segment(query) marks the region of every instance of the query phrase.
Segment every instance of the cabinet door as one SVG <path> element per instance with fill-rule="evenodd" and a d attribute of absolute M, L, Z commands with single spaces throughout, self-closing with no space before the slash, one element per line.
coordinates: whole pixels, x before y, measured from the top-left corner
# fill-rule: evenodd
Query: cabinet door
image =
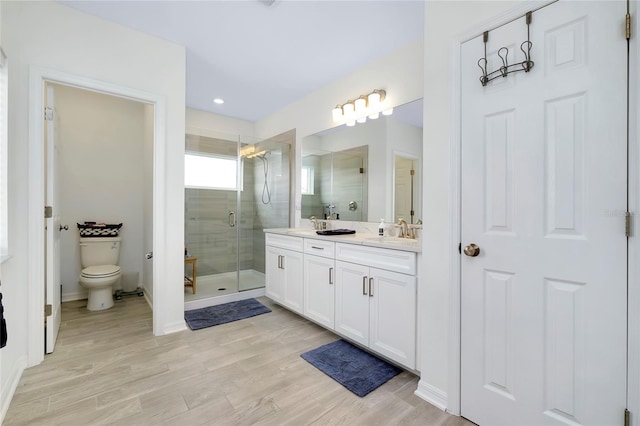
<path fill-rule="evenodd" d="M 416 277 L 374 268 L 370 268 L 370 275 L 373 279 L 372 286 L 372 292 L 370 299 L 370 332 L 369 347 L 374 350 L 410 368 L 415 368 L 416 345 Z"/>
<path fill-rule="evenodd" d="M 369 293 L 368 289 L 369 283 L 369 267 L 340 261 L 336 261 L 336 272 L 335 289 L 336 293 L 335 304 L 335 330 L 347 337 L 363 345 L 369 345 Z"/>
<path fill-rule="evenodd" d="M 276 302 L 282 303 L 284 299 L 285 283 L 286 279 L 284 270 L 280 268 L 281 263 L 282 249 L 270 246 L 266 246 L 265 270 L 266 274 L 265 281 L 265 295 Z"/>
<path fill-rule="evenodd" d="M 282 304 L 297 313 L 302 314 L 303 310 L 303 254 L 298 252 L 287 250 L 282 250 L 282 258 L 280 264 L 281 270 L 284 271 L 284 294 Z"/>
<path fill-rule="evenodd" d="M 304 315 L 322 325 L 333 330 L 334 328 L 334 260 L 317 256 L 304 254 Z"/>

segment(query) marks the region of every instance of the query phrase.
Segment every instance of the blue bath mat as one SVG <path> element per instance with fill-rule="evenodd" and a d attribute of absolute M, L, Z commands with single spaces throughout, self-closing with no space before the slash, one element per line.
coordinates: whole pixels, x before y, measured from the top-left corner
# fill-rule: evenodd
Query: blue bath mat
<path fill-rule="evenodd" d="M 304 353 L 300 356 L 305 360 L 338 382 L 352 392 L 361 397 L 365 396 L 401 372 L 400 369 L 358 348 L 343 340 L 338 340 Z"/>
<path fill-rule="evenodd" d="M 185 319 L 191 330 L 196 330 L 239 320 L 270 312 L 272 311 L 255 299 L 247 299 L 239 301 L 187 311 L 185 311 Z"/>

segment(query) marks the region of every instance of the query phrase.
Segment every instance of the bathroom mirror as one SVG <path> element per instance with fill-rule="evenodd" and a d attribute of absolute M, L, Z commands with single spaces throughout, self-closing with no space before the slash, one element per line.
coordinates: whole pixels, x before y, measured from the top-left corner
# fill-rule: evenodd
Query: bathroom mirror
<path fill-rule="evenodd" d="M 350 127 L 344 125 L 303 138 L 302 145 L 301 185 L 302 189 L 301 218 L 312 216 L 338 218 L 342 220 L 378 222 L 382 217 L 387 222 L 396 222 L 401 216 L 409 223 L 416 223 L 421 217 L 422 112 L 422 98 L 394 108 L 393 114 Z"/>

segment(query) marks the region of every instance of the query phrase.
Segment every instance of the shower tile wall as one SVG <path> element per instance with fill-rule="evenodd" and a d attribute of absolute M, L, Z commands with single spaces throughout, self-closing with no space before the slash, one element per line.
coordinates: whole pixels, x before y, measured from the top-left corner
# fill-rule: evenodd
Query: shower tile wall
<path fill-rule="evenodd" d="M 253 219 L 253 270 L 265 272 L 265 241 L 264 228 L 285 228 L 289 226 L 290 168 L 290 146 L 286 144 L 266 144 L 270 151 L 267 156 L 269 163 L 268 184 L 271 196 L 271 203 L 263 204 L 264 175 L 263 162 L 258 159 L 253 159 L 254 185 L 254 203 L 255 213 Z M 265 202 L 267 197 L 265 192 Z"/>
<path fill-rule="evenodd" d="M 228 212 L 236 210 L 236 193 L 232 191 L 186 189 L 185 198 L 186 202 L 185 221 L 185 244 L 191 255 L 198 257 L 198 275 L 207 275 L 235 271 L 237 267 L 237 259 L 236 255 L 238 246 L 235 228 L 229 227 Z"/>

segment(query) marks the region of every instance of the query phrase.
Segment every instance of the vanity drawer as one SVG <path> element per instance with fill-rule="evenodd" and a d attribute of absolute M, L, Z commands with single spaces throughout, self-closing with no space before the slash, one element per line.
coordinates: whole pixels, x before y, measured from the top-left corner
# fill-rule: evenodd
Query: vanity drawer
<path fill-rule="evenodd" d="M 303 238 L 283 235 L 267 233 L 265 236 L 265 244 L 272 246 L 291 250 L 301 252 L 303 251 Z"/>
<path fill-rule="evenodd" d="M 304 238 L 304 253 L 309 254 L 330 258 L 334 258 L 335 252 L 335 243 L 330 241 L 323 241 L 323 240 Z"/>
<path fill-rule="evenodd" d="M 336 243 L 336 259 L 386 270 L 411 275 L 416 275 L 417 271 L 416 260 L 416 253 L 399 250 L 372 247 L 357 245 Z"/>

